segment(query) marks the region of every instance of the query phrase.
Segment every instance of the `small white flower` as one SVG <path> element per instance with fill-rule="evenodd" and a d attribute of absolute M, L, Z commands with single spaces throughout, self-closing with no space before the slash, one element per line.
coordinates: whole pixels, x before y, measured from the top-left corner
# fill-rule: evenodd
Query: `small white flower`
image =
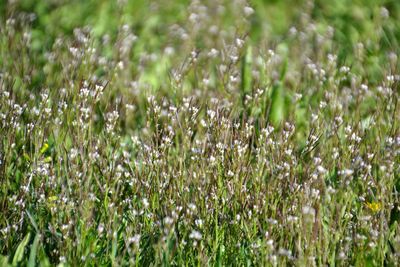
<path fill-rule="evenodd" d="M 328 172 L 327 171 L 323 166 L 319 165 L 318 167 L 317 165 L 317 170 L 320 174 L 324 174 Z"/>
<path fill-rule="evenodd" d="M 136 244 L 134 245 L 139 246 L 140 242 L 141 236 L 140 234 L 138 234 L 134 235 L 135 236 L 129 238 L 128 241 L 128 243 L 132 244 Z"/>
<path fill-rule="evenodd" d="M 245 9 L 243 10 L 245 15 L 248 16 L 252 15 L 254 13 L 254 9 L 251 7 L 247 6 L 243 8 Z"/>
<path fill-rule="evenodd" d="M 315 215 L 315 209 L 309 206 L 304 206 L 302 209 L 302 213 L 305 215 L 310 215 L 314 217 Z"/>
<path fill-rule="evenodd" d="M 196 219 L 195 222 L 196 226 L 201 227 L 203 224 L 203 220 L 199 219 Z"/>
<path fill-rule="evenodd" d="M 202 238 L 202 234 L 198 231 L 194 230 L 190 233 L 189 238 L 197 240 L 201 240 Z"/>
<path fill-rule="evenodd" d="M 144 207 L 147 208 L 149 207 L 149 203 L 147 198 L 143 198 L 142 202 Z"/>

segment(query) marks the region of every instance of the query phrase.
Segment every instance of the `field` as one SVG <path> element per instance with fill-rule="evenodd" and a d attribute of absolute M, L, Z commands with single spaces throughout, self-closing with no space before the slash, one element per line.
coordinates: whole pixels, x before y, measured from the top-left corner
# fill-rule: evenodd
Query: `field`
<path fill-rule="evenodd" d="M 251 0 L 1 0 L 0 5 L 0 266 L 400 266 L 400 0 Z"/>

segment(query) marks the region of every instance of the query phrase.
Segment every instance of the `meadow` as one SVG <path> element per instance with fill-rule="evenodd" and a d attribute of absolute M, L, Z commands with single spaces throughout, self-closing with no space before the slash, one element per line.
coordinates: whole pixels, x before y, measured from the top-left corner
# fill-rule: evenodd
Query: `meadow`
<path fill-rule="evenodd" d="M 0 5 L 0 266 L 400 266 L 400 62 L 400 2 L 396 0 L 153 0 L 1 0 Z"/>

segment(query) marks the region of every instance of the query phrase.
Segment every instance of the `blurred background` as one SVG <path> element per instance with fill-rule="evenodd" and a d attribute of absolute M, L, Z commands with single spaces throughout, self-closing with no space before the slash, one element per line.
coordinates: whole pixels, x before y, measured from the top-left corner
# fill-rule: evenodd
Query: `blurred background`
<path fill-rule="evenodd" d="M 109 45 L 113 45 L 118 35 L 119 27 L 124 24 L 129 25 L 138 39 L 137 46 L 145 46 L 147 51 L 157 51 L 168 45 L 179 45 L 167 39 L 172 25 L 177 25 L 189 32 L 192 28 L 195 18 L 190 16 L 196 13 L 196 6 L 202 6 L 212 10 L 206 14 L 203 21 L 195 21 L 198 26 L 203 23 L 213 25 L 223 29 L 235 28 L 235 30 L 248 35 L 253 42 L 258 42 L 264 38 L 278 42 L 288 34 L 291 27 L 300 24 L 312 19 L 318 31 L 324 32 L 328 26 L 335 28 L 334 39 L 337 43 L 339 51 L 345 54 L 353 49 L 354 44 L 368 40 L 374 41 L 378 38 L 379 49 L 398 49 L 398 42 L 400 38 L 400 1 L 394 0 L 337 0 L 333 1 L 317 0 L 313 1 L 297 0 L 254 0 L 247 3 L 254 9 L 250 25 L 243 23 L 243 15 L 237 11 L 248 1 L 237 0 L 197 1 L 176 0 L 160 1 L 132 0 L 48 0 L 44 1 L 26 0 L 4 0 L 0 5 L 0 15 L 2 22 L 17 13 L 33 14 L 32 19 L 32 46 L 34 52 L 40 52 L 50 49 L 55 39 L 60 35 L 71 36 L 75 28 L 90 26 L 95 37 L 100 38 L 106 36 L 110 40 Z M 389 13 L 391 18 L 384 23 L 382 36 L 374 36 L 375 29 L 381 17 Z M 195 45 L 200 49 L 203 45 L 200 37 Z M 368 52 L 378 54 L 371 45 Z"/>

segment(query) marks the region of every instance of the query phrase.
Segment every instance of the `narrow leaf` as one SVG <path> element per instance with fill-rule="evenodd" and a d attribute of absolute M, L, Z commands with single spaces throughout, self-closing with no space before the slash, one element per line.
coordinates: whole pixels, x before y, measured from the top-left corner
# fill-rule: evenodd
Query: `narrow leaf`
<path fill-rule="evenodd" d="M 20 243 L 18 246 L 13 258 L 12 265 L 17 265 L 23 259 L 24 253 L 25 248 L 28 243 L 30 239 L 30 233 L 28 233 Z"/>

